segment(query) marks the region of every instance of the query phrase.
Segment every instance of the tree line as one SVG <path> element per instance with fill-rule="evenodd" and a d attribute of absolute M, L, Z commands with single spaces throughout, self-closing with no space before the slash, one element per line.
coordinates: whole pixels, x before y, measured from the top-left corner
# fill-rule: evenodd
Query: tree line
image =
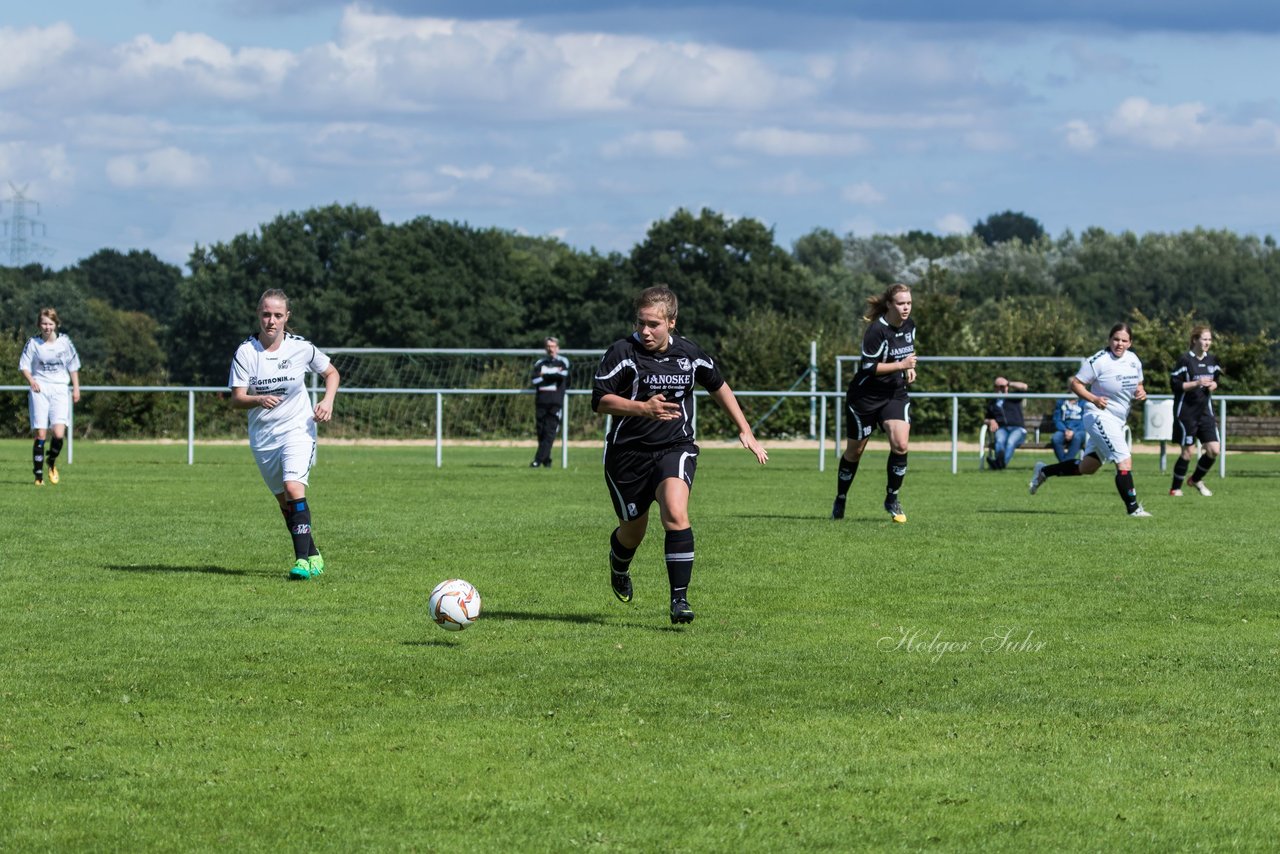
<path fill-rule="evenodd" d="M 146 251 L 104 249 L 64 269 L 0 267 L 0 355 L 13 367 L 42 305 L 56 306 L 84 361 L 83 384 L 224 384 L 234 346 L 256 329 L 255 305 L 263 290 L 282 287 L 293 301 L 292 327 L 323 347 L 537 347 L 546 335 L 557 335 L 565 347 L 601 349 L 631 329 L 631 299 L 643 286 L 666 282 L 682 299 L 678 330 L 719 356 L 735 388 L 789 389 L 808 369 L 808 341 L 819 340 L 820 387 L 832 388 L 834 356 L 858 351 L 865 299 L 897 280 L 913 285 L 923 355 L 1083 355 L 1101 348 L 1110 325 L 1123 319 L 1135 325 L 1135 347 L 1154 378 L 1178 357 L 1194 321 L 1212 324 L 1226 375 L 1224 392 L 1274 394 L 1280 386 L 1280 361 L 1270 333 L 1280 326 L 1280 258 L 1274 240 L 1203 228 L 1171 234 L 1110 233 L 1098 228 L 1051 238 L 1034 218 L 1012 211 L 991 215 L 966 234 L 840 235 L 818 228 L 782 248 L 769 227 L 755 219 L 681 210 L 656 223 L 630 252 L 579 251 L 557 240 L 423 217 L 396 225 L 367 207 L 332 205 L 282 215 L 228 241 L 194 246 L 184 271 Z M 919 390 L 979 390 L 988 387 L 991 367 L 970 365 L 923 370 Z M 1033 390 L 1056 391 L 1066 383 L 1061 371 L 1032 378 Z M 148 415 L 134 411 L 110 416 L 141 423 Z M 4 420 L 25 434 L 20 412 Z"/>

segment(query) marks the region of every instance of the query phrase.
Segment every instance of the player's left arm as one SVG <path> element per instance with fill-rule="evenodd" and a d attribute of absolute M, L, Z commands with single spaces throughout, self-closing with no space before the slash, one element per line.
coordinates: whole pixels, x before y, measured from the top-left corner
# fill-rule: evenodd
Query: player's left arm
<path fill-rule="evenodd" d="M 80 387 L 79 372 L 78 370 L 69 371 L 72 384 L 72 401 L 75 403 L 79 403 L 81 396 Z"/>
<path fill-rule="evenodd" d="M 340 384 L 340 375 L 336 368 L 331 364 L 320 374 L 325 384 L 325 396 L 315 405 L 314 416 L 316 422 L 327 422 L 332 418 L 333 404 Z"/>
<path fill-rule="evenodd" d="M 715 392 L 708 392 L 721 408 L 728 414 L 738 430 L 739 440 L 743 447 L 754 454 L 761 465 L 766 464 L 768 460 L 768 453 L 756 438 L 728 384 L 722 384 Z"/>
<path fill-rule="evenodd" d="M 1147 396 L 1147 393 L 1144 386 L 1143 381 L 1140 380 L 1137 385 L 1134 394 L 1134 400 L 1141 402 L 1145 400 Z"/>

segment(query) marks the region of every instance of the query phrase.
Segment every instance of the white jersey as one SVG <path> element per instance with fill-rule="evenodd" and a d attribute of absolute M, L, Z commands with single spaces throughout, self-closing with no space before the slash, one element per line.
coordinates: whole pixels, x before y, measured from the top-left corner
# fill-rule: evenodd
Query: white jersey
<path fill-rule="evenodd" d="M 46 342 L 41 335 L 29 339 L 21 353 L 19 367 L 20 371 L 29 371 L 36 383 L 65 386 L 71 381 L 70 373 L 80 371 L 81 364 L 75 348 L 70 338 L 64 335 L 56 335 L 52 342 Z"/>
<path fill-rule="evenodd" d="M 1087 386 L 1093 394 L 1107 399 L 1106 414 L 1116 417 L 1122 422 L 1127 420 L 1133 398 L 1139 384 L 1143 382 L 1142 361 L 1131 351 L 1126 351 L 1121 357 L 1117 357 L 1108 349 L 1104 349 L 1083 361 L 1075 377 Z M 1105 411 L 1090 402 L 1084 402 L 1085 414 L 1099 414 Z"/>
<path fill-rule="evenodd" d="M 274 395 L 283 398 L 278 405 L 270 409 L 256 407 L 249 410 L 248 427 L 251 448 L 260 450 L 281 447 L 292 436 L 302 433 L 314 439 L 316 435 L 314 412 L 305 381 L 306 372 L 323 373 L 330 365 L 330 358 L 301 336 L 286 333 L 275 351 L 266 351 L 256 335 L 245 340 L 237 349 L 232 362 L 229 380 L 229 388 L 247 388 L 253 396 Z"/>

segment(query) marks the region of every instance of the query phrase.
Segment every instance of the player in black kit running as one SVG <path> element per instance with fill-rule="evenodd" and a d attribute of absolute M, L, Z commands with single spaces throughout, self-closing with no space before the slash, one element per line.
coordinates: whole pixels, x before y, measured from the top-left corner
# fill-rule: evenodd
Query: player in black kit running
<path fill-rule="evenodd" d="M 912 298 L 909 286 L 899 283 L 890 286 L 884 293 L 868 299 L 868 312 L 864 319 L 870 323 L 864 335 L 858 370 L 849 384 L 846 397 L 847 443 L 839 465 L 836 497 L 832 509 L 832 519 L 844 518 L 847 494 L 857 472 L 859 462 L 874 427 L 878 424 L 888 437 L 890 448 L 887 466 L 887 482 L 884 508 L 895 523 L 906 523 L 906 518 L 898 496 L 907 470 L 910 400 L 905 387 L 916 379 L 915 324 L 910 318 Z"/>
<path fill-rule="evenodd" d="M 1213 494 L 1202 481 L 1220 452 L 1220 439 L 1212 408 L 1211 393 L 1217 389 L 1221 368 L 1216 357 L 1208 352 L 1212 342 L 1212 334 L 1208 325 L 1196 325 L 1190 333 L 1190 350 L 1182 354 L 1171 373 L 1171 387 L 1174 397 L 1174 441 L 1180 446 L 1180 455 L 1174 466 L 1170 495 L 1181 498 L 1183 481 L 1187 473 L 1195 442 L 1200 441 L 1202 453 L 1187 484 L 1208 498 Z"/>
<path fill-rule="evenodd" d="M 629 566 L 646 533 L 650 505 L 656 500 L 665 534 L 665 558 L 670 588 L 670 617 L 672 624 L 689 623 L 695 618 L 687 598 L 694 557 L 694 538 L 687 512 L 699 449 L 694 440 L 694 383 L 700 384 L 731 418 L 738 430 L 739 442 L 764 465 L 768 458 L 711 357 L 690 340 L 674 334 L 678 305 L 676 295 L 665 286 L 647 288 L 635 299 L 636 333 L 613 344 L 602 358 L 593 383 L 592 406 L 596 412 L 613 416 L 613 424 L 607 435 L 604 456 L 605 480 L 619 523 L 610 538 L 611 586 L 617 599 L 630 603 L 633 591 Z"/>

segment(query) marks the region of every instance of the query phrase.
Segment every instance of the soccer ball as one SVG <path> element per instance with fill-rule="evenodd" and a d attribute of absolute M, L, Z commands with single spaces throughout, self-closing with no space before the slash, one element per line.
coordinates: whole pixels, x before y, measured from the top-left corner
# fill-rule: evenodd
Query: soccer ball
<path fill-rule="evenodd" d="M 449 631 L 460 631 L 468 627 L 478 619 L 481 613 L 481 597 L 474 586 L 462 579 L 449 579 L 440 583 L 432 590 L 429 600 L 429 614 L 436 624 Z"/>

